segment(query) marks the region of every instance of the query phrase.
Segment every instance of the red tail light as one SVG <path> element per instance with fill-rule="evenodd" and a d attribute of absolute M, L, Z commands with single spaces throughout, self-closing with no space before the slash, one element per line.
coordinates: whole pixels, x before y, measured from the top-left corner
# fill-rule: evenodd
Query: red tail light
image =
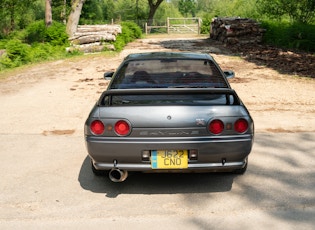
<path fill-rule="evenodd" d="M 243 119 L 238 119 L 234 124 L 234 128 L 236 132 L 241 133 L 243 133 L 247 131 L 248 129 L 248 124 L 247 120 Z"/>
<path fill-rule="evenodd" d="M 209 125 L 209 127 L 208 127 L 210 132 L 216 135 L 221 133 L 224 129 L 224 125 L 222 121 L 217 119 L 212 121 L 211 121 Z"/>
<path fill-rule="evenodd" d="M 96 135 L 100 135 L 104 132 L 105 128 L 103 123 L 101 123 L 103 122 L 99 120 L 95 120 L 91 123 L 90 128 L 91 132 L 95 134 Z"/>
<path fill-rule="evenodd" d="M 117 135 L 121 136 L 125 136 L 129 134 L 131 130 L 130 124 L 127 122 L 123 120 L 118 120 L 120 121 L 117 121 L 114 128 Z"/>

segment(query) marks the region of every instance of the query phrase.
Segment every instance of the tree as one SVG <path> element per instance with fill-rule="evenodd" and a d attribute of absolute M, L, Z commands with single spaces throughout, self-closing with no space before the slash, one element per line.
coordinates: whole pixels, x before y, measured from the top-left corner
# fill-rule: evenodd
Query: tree
<path fill-rule="evenodd" d="M 178 4 L 179 10 L 185 17 L 187 17 L 189 13 L 190 14 L 194 17 L 195 17 L 196 11 L 196 4 L 195 0 L 180 0 Z"/>
<path fill-rule="evenodd" d="M 104 20 L 109 20 L 114 19 L 114 17 L 115 5 L 114 0 L 105 0 L 106 4 L 103 5 L 103 8 Z"/>
<path fill-rule="evenodd" d="M 154 16 L 155 13 L 158 8 L 163 1 L 164 0 L 148 0 L 149 6 L 149 12 L 148 21 L 148 25 L 152 25 Z"/>
<path fill-rule="evenodd" d="M 300 1 L 292 0 L 257 0 L 258 7 L 261 13 L 265 14 L 270 17 L 274 18 L 279 19 L 286 15 L 290 17 L 291 21 L 306 24 L 312 22 L 313 19 L 314 21 L 315 15 L 315 1 L 313 0 L 298 0 Z"/>
<path fill-rule="evenodd" d="M 101 2 L 97 0 L 90 0 L 84 4 L 82 10 L 80 20 L 79 22 L 83 24 L 97 24 L 102 23 L 102 22 L 104 19 L 104 15 L 102 6 L 102 2 Z"/>
<path fill-rule="evenodd" d="M 45 23 L 46 27 L 49 27 L 52 23 L 52 4 L 51 6 L 52 0 L 46 0 L 45 3 Z"/>
<path fill-rule="evenodd" d="M 64 24 L 66 24 L 66 20 L 67 10 L 67 1 L 65 0 L 63 0 L 62 11 L 61 9 L 60 17 L 62 20 Z"/>
<path fill-rule="evenodd" d="M 68 36 L 71 37 L 76 32 L 77 28 L 79 22 L 82 9 L 83 5 L 85 1 L 86 0 L 72 0 L 71 9 L 70 15 L 69 16 L 66 28 Z"/>
<path fill-rule="evenodd" d="M 23 14 L 25 20 L 25 15 L 29 7 L 30 8 L 34 6 L 35 0 L 26 0 L 22 1 L 16 0 L 1 0 L 0 3 L 0 9 L 1 25 L 4 21 L 8 22 L 5 29 L 8 33 L 16 29 L 18 23 L 16 22 L 19 22 L 23 20 Z"/>

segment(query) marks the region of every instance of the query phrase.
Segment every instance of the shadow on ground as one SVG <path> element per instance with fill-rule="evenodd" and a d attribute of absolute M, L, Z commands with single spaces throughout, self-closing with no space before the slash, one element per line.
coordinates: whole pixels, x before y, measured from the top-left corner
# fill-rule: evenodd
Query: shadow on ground
<path fill-rule="evenodd" d="M 88 156 L 87 156 L 84 161 L 81 168 L 78 179 L 82 188 L 97 193 L 104 193 L 108 197 L 114 198 L 121 194 L 170 194 L 201 193 L 224 192 L 231 190 L 234 179 L 236 175 L 225 173 L 191 173 L 193 174 L 183 173 L 130 173 L 126 181 L 119 183 L 111 182 L 107 176 L 96 176 L 92 173 L 90 160 Z"/>
<path fill-rule="evenodd" d="M 235 56 L 239 56 L 246 60 L 246 61 L 254 63 L 259 66 L 266 66 L 275 70 L 280 73 L 296 76 L 308 77 L 315 78 L 315 56 L 311 53 L 295 50 L 287 50 L 275 47 L 265 45 L 253 44 L 249 44 L 245 46 L 235 45 L 225 45 L 218 41 L 213 40 L 209 38 L 204 38 L 202 39 L 193 39 L 189 40 L 185 39 L 181 40 L 163 40 L 157 43 L 167 49 L 176 49 L 180 51 L 196 52 L 218 54 L 222 54 Z"/>

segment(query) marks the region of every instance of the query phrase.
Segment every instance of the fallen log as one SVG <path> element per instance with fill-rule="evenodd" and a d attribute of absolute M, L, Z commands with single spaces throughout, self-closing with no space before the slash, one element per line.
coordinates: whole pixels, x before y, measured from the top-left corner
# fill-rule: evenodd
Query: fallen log
<path fill-rule="evenodd" d="M 210 31 L 210 38 L 216 40 L 220 41 L 226 44 L 238 44 L 257 43 L 261 43 L 263 34 L 266 31 L 259 26 L 261 25 L 254 20 L 245 18 L 233 17 L 235 18 L 214 18 L 212 21 Z"/>
<path fill-rule="evenodd" d="M 98 32 L 105 31 L 109 33 L 117 35 L 118 34 L 122 32 L 122 29 L 120 25 L 79 25 L 77 29 L 76 33 L 81 33 L 94 32 Z"/>
<path fill-rule="evenodd" d="M 101 52 L 107 50 L 115 51 L 115 48 L 113 44 L 109 44 L 107 43 L 105 44 L 98 42 L 94 43 L 81 45 L 73 45 L 70 47 L 66 48 L 66 51 L 71 53 L 72 52 L 77 51 L 87 53 Z"/>
<path fill-rule="evenodd" d="M 114 41 L 116 40 L 116 36 L 112 34 L 111 34 L 103 33 L 105 34 L 85 35 L 84 35 L 73 37 L 70 39 L 68 40 L 71 40 L 73 44 L 87 44 L 96 42 L 107 41 Z"/>
<path fill-rule="evenodd" d="M 77 50 L 81 52 L 97 52 L 105 50 L 114 50 L 114 46 L 105 42 L 115 41 L 117 34 L 121 33 L 122 29 L 120 25 L 78 25 L 77 30 L 71 38 L 69 38 L 71 47 L 67 48 L 67 51 L 70 52 Z"/>
<path fill-rule="evenodd" d="M 117 36 L 113 34 L 105 31 L 100 31 L 98 32 L 77 32 L 70 38 L 69 39 L 70 41 L 73 40 L 77 39 L 81 37 L 88 36 Z"/>

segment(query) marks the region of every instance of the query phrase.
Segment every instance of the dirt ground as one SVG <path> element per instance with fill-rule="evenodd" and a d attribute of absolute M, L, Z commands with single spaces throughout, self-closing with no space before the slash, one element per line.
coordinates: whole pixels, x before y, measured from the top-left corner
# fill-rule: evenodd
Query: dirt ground
<path fill-rule="evenodd" d="M 39 107 L 52 113 L 58 113 L 59 120 L 42 120 L 43 125 L 39 125 L 37 130 L 43 135 L 56 135 L 71 134 L 82 131 L 82 122 L 86 117 L 89 110 L 108 84 L 103 78 L 103 73 L 116 69 L 126 54 L 133 53 L 155 51 L 192 51 L 210 53 L 224 70 L 235 70 L 236 77 L 230 81 L 231 84 L 246 105 L 254 119 L 256 132 L 315 132 L 315 84 L 313 55 L 308 54 L 299 54 L 288 51 L 271 50 L 254 49 L 235 47 L 226 47 L 205 37 L 198 36 L 180 37 L 156 36 L 137 40 L 131 43 L 119 54 L 91 54 L 70 59 L 43 63 L 18 69 L 4 74 L 0 74 L 0 91 L 2 106 L 8 103 L 16 103 L 16 107 L 22 104 L 30 109 Z M 68 103 L 72 113 L 68 111 L 58 111 L 53 106 L 50 111 L 45 97 L 41 95 L 45 95 L 61 103 Z M 21 96 L 14 102 L 6 100 L 6 96 L 22 95 L 27 93 L 28 97 Z M 301 60 L 308 67 L 289 71 L 292 66 L 300 66 Z M 73 103 L 83 105 L 87 107 L 85 111 L 77 110 Z M 66 117 L 63 126 L 59 125 L 61 117 Z M 13 114 L 2 114 L 2 120 Z M 279 59 L 290 54 L 292 58 Z M 294 59 L 298 56 L 305 55 L 303 59 Z M 280 65 L 270 64 L 277 62 L 278 58 Z M 41 84 L 40 89 L 34 86 Z M 43 104 L 38 107 L 33 104 Z M 310 77 L 299 77 L 301 75 Z M 274 53 L 278 53 L 278 57 Z"/>

